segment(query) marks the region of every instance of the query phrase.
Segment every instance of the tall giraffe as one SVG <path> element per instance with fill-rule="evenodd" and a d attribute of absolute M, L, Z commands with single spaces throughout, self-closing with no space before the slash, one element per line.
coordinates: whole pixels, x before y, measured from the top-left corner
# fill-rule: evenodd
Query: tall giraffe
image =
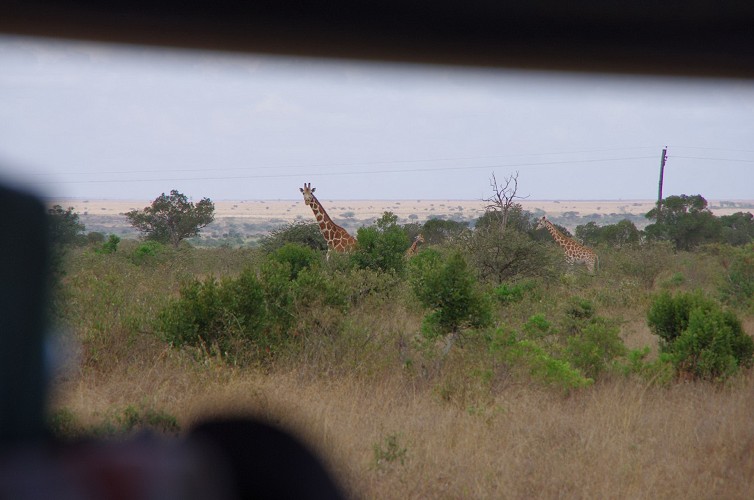
<path fill-rule="evenodd" d="M 354 249 L 358 241 L 343 228 L 334 223 L 313 193 L 316 188 L 311 188 L 311 183 L 305 184 L 303 188 L 300 188 L 306 205 L 310 206 L 314 214 L 322 234 L 328 245 L 328 259 L 331 250 L 341 253 L 348 252 Z"/>
<path fill-rule="evenodd" d="M 423 236 L 420 232 L 415 238 L 411 246 L 407 249 L 406 254 L 407 257 L 412 257 L 418 253 L 418 245 L 426 242 Z"/>
<path fill-rule="evenodd" d="M 599 265 L 599 259 L 596 253 L 591 249 L 580 244 L 573 239 L 568 237 L 563 234 L 544 216 L 538 222 L 537 229 L 546 228 L 552 236 L 555 241 L 562 249 L 565 253 L 566 259 L 569 264 L 584 263 L 587 267 L 590 273 L 594 274 Z"/>

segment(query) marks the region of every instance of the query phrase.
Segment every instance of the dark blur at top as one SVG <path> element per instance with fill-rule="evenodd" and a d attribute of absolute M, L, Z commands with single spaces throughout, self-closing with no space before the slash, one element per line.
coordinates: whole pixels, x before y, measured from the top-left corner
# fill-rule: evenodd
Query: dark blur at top
<path fill-rule="evenodd" d="M 235 1 L 231 0 L 157 1 L 138 0 L 102 2 L 91 0 L 6 0 L 0 3 L 0 33 L 99 41 L 274 54 L 536 69 L 709 77 L 754 77 L 754 2 L 743 0 L 674 0 L 664 1 L 636 0 L 629 2 L 614 0 L 530 0 L 515 2 L 500 0 L 385 0 L 375 1 L 329 0 L 321 1 L 279 0 Z"/>

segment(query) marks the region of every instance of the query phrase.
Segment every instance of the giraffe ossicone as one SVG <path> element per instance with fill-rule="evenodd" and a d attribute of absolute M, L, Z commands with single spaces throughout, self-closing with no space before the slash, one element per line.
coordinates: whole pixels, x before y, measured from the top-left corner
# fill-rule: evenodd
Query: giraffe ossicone
<path fill-rule="evenodd" d="M 568 263 L 573 264 L 584 263 L 591 274 L 595 273 L 599 265 L 599 259 L 597 254 L 591 249 L 562 234 L 544 215 L 538 220 L 537 229 L 545 228 L 564 252 Z"/>
<path fill-rule="evenodd" d="M 331 250 L 341 253 L 349 252 L 355 248 L 358 241 L 343 228 L 333 222 L 317 198 L 313 194 L 316 188 L 311 188 L 311 183 L 305 183 L 303 188 L 299 188 L 302 194 L 306 205 L 310 206 L 317 222 L 321 233 L 328 245 L 328 257 Z"/>

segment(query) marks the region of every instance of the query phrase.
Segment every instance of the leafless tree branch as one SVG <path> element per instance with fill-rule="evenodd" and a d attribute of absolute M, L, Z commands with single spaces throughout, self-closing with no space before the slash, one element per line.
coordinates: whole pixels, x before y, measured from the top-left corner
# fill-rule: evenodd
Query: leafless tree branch
<path fill-rule="evenodd" d="M 501 229 L 506 229 L 511 209 L 518 205 L 517 200 L 524 199 L 529 196 L 520 196 L 517 194 L 518 188 L 518 178 L 519 172 L 517 171 L 513 174 L 504 178 L 504 181 L 498 184 L 494 171 L 491 175 L 490 184 L 494 195 L 482 200 L 488 203 L 485 207 L 487 211 L 499 211 L 501 214 Z"/>

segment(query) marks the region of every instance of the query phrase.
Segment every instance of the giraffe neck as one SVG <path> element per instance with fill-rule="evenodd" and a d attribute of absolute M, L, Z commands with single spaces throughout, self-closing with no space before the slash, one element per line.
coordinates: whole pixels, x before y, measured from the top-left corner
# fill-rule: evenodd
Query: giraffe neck
<path fill-rule="evenodd" d="M 312 195 L 312 199 L 310 205 L 317 221 L 321 233 L 327 243 L 329 249 L 333 249 L 338 252 L 346 252 L 351 250 L 356 244 L 356 240 L 343 228 L 334 223 L 316 197 Z"/>
<path fill-rule="evenodd" d="M 329 222 L 334 224 L 332 220 L 316 197 L 312 194 L 312 200 L 310 206 L 316 219 L 321 231 L 324 232 L 328 225 L 327 223 Z"/>
<path fill-rule="evenodd" d="M 548 231 L 556 242 L 556 243 L 562 247 L 566 247 L 571 240 L 560 232 L 549 220 L 545 221 L 546 227 Z"/>

